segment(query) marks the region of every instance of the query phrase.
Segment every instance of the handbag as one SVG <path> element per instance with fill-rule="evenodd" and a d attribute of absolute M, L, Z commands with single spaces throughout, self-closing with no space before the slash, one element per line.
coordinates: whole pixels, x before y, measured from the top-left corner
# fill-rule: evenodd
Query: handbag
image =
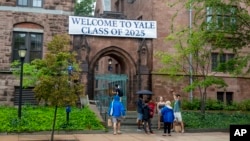
<path fill-rule="evenodd" d="M 175 120 L 173 124 L 174 128 L 174 131 L 177 132 L 181 132 L 182 131 L 181 124 L 178 120 L 176 122 Z"/>
<path fill-rule="evenodd" d="M 112 122 L 110 118 L 108 120 L 108 125 L 107 123 L 108 127 L 110 127 L 112 126 Z"/>

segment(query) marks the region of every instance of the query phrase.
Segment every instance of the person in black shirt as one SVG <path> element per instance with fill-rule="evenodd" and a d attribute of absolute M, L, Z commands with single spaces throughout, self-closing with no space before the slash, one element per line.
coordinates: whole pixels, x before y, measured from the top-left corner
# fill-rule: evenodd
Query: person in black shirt
<path fill-rule="evenodd" d="M 120 102 L 122 102 L 123 92 L 118 84 L 115 84 L 115 95 L 118 95 L 120 98 Z"/>
<path fill-rule="evenodd" d="M 143 101 L 143 95 L 139 95 L 139 98 L 137 102 L 137 114 L 138 112 L 137 119 L 137 124 L 138 128 L 137 131 L 141 131 L 142 117 L 143 119 L 142 109 L 144 104 Z"/>
<path fill-rule="evenodd" d="M 152 133 L 153 135 L 152 127 L 151 129 L 151 124 L 150 109 L 148 105 L 149 101 L 150 100 L 145 100 L 145 101 L 142 111 L 143 117 L 144 127 L 143 125 L 145 133 L 147 134 Z M 149 132 L 147 130 L 147 125 L 149 129 Z"/>

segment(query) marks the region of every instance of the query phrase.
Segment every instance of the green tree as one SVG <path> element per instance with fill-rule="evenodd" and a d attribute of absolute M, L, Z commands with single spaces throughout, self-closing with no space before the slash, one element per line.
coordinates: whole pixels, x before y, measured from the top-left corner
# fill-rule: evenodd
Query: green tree
<path fill-rule="evenodd" d="M 76 59 L 76 53 L 71 51 L 70 44 L 70 39 L 68 35 L 55 35 L 52 40 L 52 41 L 48 43 L 45 58 L 41 59 L 37 59 L 33 61 L 29 64 L 24 64 L 24 86 L 34 86 L 35 97 L 40 101 L 44 101 L 48 104 L 55 107 L 54 119 L 51 140 L 53 140 L 55 124 L 56 122 L 57 107 L 60 106 L 75 105 L 79 95 L 83 94 L 83 85 L 79 83 L 80 75 L 81 69 L 80 71 L 79 65 Z M 18 65 L 18 63 L 13 63 L 13 66 Z M 69 69 L 69 66 L 72 66 L 72 69 Z M 17 69 L 15 73 L 19 73 Z"/>
<path fill-rule="evenodd" d="M 240 53 L 242 48 L 249 46 L 250 39 L 249 32 L 250 27 L 249 24 L 249 2 L 245 0 L 227 0 L 227 2 L 220 0 L 189 0 L 184 3 L 180 1 L 173 3 L 168 3 L 171 9 L 177 7 L 177 11 L 172 18 L 172 33 L 166 37 L 166 42 L 173 44 L 174 52 L 158 51 L 155 56 L 159 57 L 164 66 L 159 71 L 167 73 L 176 78 L 176 77 L 187 78 L 188 76 L 192 78 L 192 80 L 188 86 L 184 90 L 188 92 L 196 90 L 199 91 L 201 103 L 201 111 L 202 115 L 205 115 L 205 111 L 207 95 L 207 89 L 211 86 L 223 87 L 228 86 L 222 78 L 215 76 L 219 72 L 235 74 L 242 74 L 242 70 L 246 67 L 249 55 Z M 192 9 L 192 23 L 183 27 L 175 25 L 179 12 L 183 12 L 183 8 L 188 11 Z M 228 60 L 219 63 L 212 67 L 212 53 L 217 51 L 219 58 L 226 50 L 234 54 L 234 56 Z"/>
<path fill-rule="evenodd" d="M 76 16 L 91 16 L 94 9 L 93 6 L 93 2 L 94 4 L 95 0 L 79 0 L 81 1 L 76 0 L 75 5 L 75 9 L 74 11 Z"/>

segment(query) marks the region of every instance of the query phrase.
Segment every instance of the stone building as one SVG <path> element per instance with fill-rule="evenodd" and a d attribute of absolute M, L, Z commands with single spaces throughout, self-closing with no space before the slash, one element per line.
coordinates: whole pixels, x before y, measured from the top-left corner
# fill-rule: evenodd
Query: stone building
<path fill-rule="evenodd" d="M 157 38 L 143 38 L 119 37 L 83 35 L 76 34 L 72 36 L 73 49 L 78 52 L 78 58 L 82 63 L 83 76 L 82 81 L 86 86 L 86 93 L 90 99 L 95 99 L 101 94 L 109 94 L 114 84 L 118 83 L 122 85 L 125 94 L 124 101 L 128 109 L 134 109 L 134 103 L 137 98 L 136 91 L 143 89 L 153 90 L 153 97 L 156 101 L 158 96 L 162 96 L 166 99 L 172 100 L 172 95 L 169 91 L 173 89 L 176 93 L 180 93 L 182 97 L 188 99 L 191 95 L 182 91 L 185 86 L 189 83 L 188 77 L 181 82 L 177 83 L 170 79 L 168 75 L 156 72 L 162 65 L 158 59 L 154 57 L 154 53 L 159 50 L 163 51 L 174 52 L 171 44 L 165 42 L 164 39 L 170 32 L 171 18 L 175 13 L 177 9 L 168 7 L 165 0 L 97 0 L 94 17 L 105 19 L 131 20 L 142 21 L 157 21 Z M 30 61 L 35 57 L 42 57 L 46 51 L 46 44 L 54 34 L 68 32 L 68 16 L 72 14 L 74 3 L 70 0 L 59 1 L 57 0 L 45 0 L 41 3 L 38 2 L 33 5 L 22 6 L 23 3 L 17 3 L 16 0 L 0 0 L 0 18 L 5 20 L 0 20 L 0 98 L 1 104 L 13 105 L 13 101 L 15 90 L 15 86 L 18 86 L 18 81 L 13 78 L 10 69 L 10 63 L 15 57 L 15 36 L 20 36 L 27 35 L 27 41 L 32 41 L 31 36 L 35 36 L 34 42 L 37 55 L 28 57 L 26 61 Z M 239 101 L 249 98 L 248 90 L 248 86 L 250 79 L 245 77 L 232 77 L 227 74 L 219 73 L 218 76 L 224 78 L 229 87 L 221 89 L 214 87 L 208 88 L 208 97 L 225 101 Z M 190 11 L 184 9 L 177 17 L 176 23 L 180 26 L 189 26 L 190 16 Z M 198 92 L 194 91 L 192 97 L 199 97 Z"/>
<path fill-rule="evenodd" d="M 18 93 L 19 81 L 14 78 L 12 74 L 10 65 L 13 60 L 19 59 L 17 51 L 19 47 L 24 46 L 27 48 L 27 54 L 25 58 L 25 62 L 30 62 L 36 58 L 41 58 L 45 55 L 46 49 L 46 44 L 51 40 L 53 35 L 61 33 L 68 33 L 68 16 L 73 15 L 74 1 L 70 0 L 7 0 L 0 0 L 0 66 L 0 105 L 13 105 L 15 100 L 15 94 Z M 25 90 L 24 97 L 25 97 L 26 92 Z"/>
<path fill-rule="evenodd" d="M 99 37 L 98 40 L 89 43 L 90 46 L 96 48 L 89 55 L 90 58 L 95 58 L 99 56 L 101 57 L 106 55 L 116 60 L 119 65 L 124 67 L 120 73 L 124 73 L 128 75 L 127 100 L 127 104 L 132 107 L 135 99 L 137 99 L 136 91 L 143 89 L 148 89 L 153 91 L 153 97 L 156 101 L 159 96 L 163 96 L 166 101 L 166 99 L 173 100 L 171 90 L 173 90 L 177 93 L 181 94 L 183 98 L 187 99 L 192 98 L 199 98 L 199 92 L 195 91 L 191 93 L 184 92 L 183 88 L 190 83 L 189 75 L 182 81 L 176 82 L 170 79 L 170 77 L 166 74 L 157 72 L 162 65 L 158 59 L 154 57 L 155 55 L 155 51 L 161 51 L 174 52 L 172 45 L 164 41 L 165 37 L 171 33 L 171 19 L 179 7 L 171 7 L 167 5 L 167 1 L 163 0 L 110 0 L 99 0 L 96 4 L 95 17 L 128 19 L 127 20 L 157 21 L 157 38 L 153 39 L 146 39 L 134 38 L 130 39 L 126 38 L 110 38 L 107 42 L 104 37 Z M 248 77 L 233 77 L 226 73 L 217 72 L 217 76 L 223 78 L 228 85 L 227 87 L 219 88 L 212 86 L 207 90 L 208 98 L 217 99 L 226 103 L 234 101 L 238 102 L 245 99 L 249 99 L 249 95 L 247 91 L 250 80 Z M 192 11 L 184 9 L 184 10 L 180 12 L 176 18 L 175 22 L 179 27 L 183 26 L 187 27 L 190 26 L 190 15 L 193 15 Z M 96 61 L 91 59 L 89 68 L 94 67 L 90 65 Z M 231 54 L 223 54 L 225 58 L 229 58 Z M 105 64 L 104 67 L 108 65 L 106 63 L 108 58 L 100 64 Z M 104 54 L 99 54 L 100 50 Z M 243 52 L 248 52 L 248 50 L 244 50 Z M 117 49 L 122 47 L 122 50 Z M 108 49 L 110 45 L 112 48 Z M 121 55 L 118 55 L 120 51 Z"/>

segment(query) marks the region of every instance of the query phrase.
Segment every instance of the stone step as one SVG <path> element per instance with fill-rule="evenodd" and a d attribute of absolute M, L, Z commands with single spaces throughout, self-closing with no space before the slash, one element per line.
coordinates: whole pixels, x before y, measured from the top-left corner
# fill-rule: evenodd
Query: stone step
<path fill-rule="evenodd" d="M 122 128 L 126 130 L 132 130 L 137 129 L 137 112 L 135 111 L 126 111 L 126 116 L 125 120 L 122 121 Z M 104 124 L 105 125 L 107 125 L 107 120 L 109 116 L 108 116 L 106 112 L 104 112 L 100 113 L 99 109 L 94 105 L 90 104 L 90 107 L 96 114 Z M 151 120 L 152 125 L 152 129 L 157 129 L 157 114 L 155 114 L 155 115 Z M 110 129 L 113 127 L 108 127 L 108 129 Z"/>

